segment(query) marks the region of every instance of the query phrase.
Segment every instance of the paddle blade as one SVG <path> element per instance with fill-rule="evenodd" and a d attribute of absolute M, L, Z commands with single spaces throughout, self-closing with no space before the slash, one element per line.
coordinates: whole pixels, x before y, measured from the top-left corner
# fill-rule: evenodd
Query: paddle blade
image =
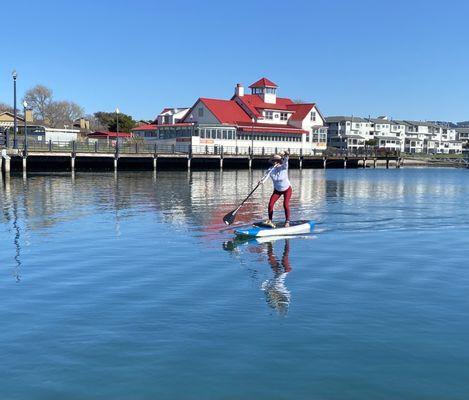
<path fill-rule="evenodd" d="M 235 210 L 227 214 L 223 217 L 223 220 L 226 225 L 231 225 L 235 220 L 238 209 Z"/>

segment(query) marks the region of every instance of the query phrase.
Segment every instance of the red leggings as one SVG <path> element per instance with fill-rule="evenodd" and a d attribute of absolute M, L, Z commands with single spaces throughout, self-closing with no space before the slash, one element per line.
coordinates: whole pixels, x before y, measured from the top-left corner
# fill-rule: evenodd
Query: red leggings
<path fill-rule="evenodd" d="M 275 190 L 271 196 L 268 207 L 268 211 L 269 219 L 272 220 L 273 216 L 274 206 L 278 199 L 283 195 L 284 199 L 283 205 L 284 207 L 285 214 L 285 218 L 288 222 L 290 219 L 290 199 L 292 195 L 292 190 L 291 185 L 287 190 L 283 191 L 279 191 Z"/>

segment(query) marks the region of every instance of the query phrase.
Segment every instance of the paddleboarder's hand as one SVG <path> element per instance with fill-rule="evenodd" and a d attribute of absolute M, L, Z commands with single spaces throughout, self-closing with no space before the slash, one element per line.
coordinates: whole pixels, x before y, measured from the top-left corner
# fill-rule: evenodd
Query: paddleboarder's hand
<path fill-rule="evenodd" d="M 284 153 L 284 156 L 289 156 L 289 152 L 288 151 L 284 151 L 283 155 Z"/>

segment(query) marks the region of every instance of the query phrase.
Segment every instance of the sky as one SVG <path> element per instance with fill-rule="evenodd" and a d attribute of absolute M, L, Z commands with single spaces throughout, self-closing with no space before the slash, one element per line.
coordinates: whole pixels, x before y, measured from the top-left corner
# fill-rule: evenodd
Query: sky
<path fill-rule="evenodd" d="M 88 113 L 118 109 L 138 119 L 152 119 L 165 107 L 191 106 L 199 97 L 230 99 L 238 82 L 246 86 L 264 76 L 279 84 L 278 95 L 316 103 L 324 115 L 386 116 L 397 119 L 469 121 L 469 1 L 401 0 L 302 0 L 171 1 L 131 0 L 34 1 L 16 0 L 2 4 L 2 57 L 0 63 L 0 102 L 13 103 L 11 71 L 18 71 L 18 95 L 20 99 L 28 88 L 40 84 L 51 87 L 57 100 L 71 100 L 83 106 Z"/>

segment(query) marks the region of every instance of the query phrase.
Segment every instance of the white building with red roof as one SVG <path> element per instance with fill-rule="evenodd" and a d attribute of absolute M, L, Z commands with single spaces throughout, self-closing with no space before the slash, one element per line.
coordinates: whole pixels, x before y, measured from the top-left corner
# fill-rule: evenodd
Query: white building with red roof
<path fill-rule="evenodd" d="M 307 154 L 320 152 L 326 149 L 327 135 L 325 120 L 317 107 L 315 103 L 295 103 L 291 99 L 278 97 L 277 92 L 278 86 L 267 78 L 263 78 L 249 86 L 251 94 L 244 94 L 244 87 L 238 83 L 235 88 L 235 94 L 228 100 L 200 97 L 190 109 L 184 109 L 184 115 L 177 121 L 168 121 L 164 118 L 167 108 L 158 116 L 155 127 L 154 135 L 149 137 L 148 133 L 140 135 L 146 139 L 155 140 L 164 144 L 191 144 L 193 148 L 210 146 L 217 147 L 223 146 L 225 151 L 231 151 L 246 152 L 253 148 L 255 153 L 263 151 L 267 152 L 289 150 L 293 153 L 300 153 Z M 134 135 L 138 136 L 144 130 L 138 127 L 134 129 Z"/>

